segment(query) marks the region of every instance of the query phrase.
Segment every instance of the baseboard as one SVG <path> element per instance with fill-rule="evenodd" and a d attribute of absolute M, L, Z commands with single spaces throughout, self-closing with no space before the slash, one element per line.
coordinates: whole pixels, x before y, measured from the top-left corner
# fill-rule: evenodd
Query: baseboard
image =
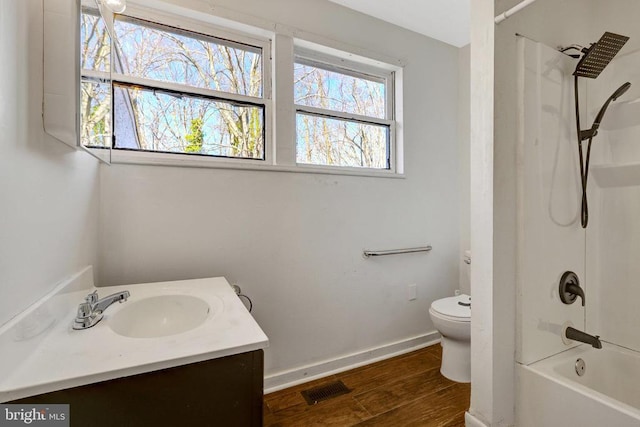
<path fill-rule="evenodd" d="M 436 330 L 429 333 L 373 348 L 308 365 L 290 370 L 278 372 L 265 377 L 264 382 L 265 394 L 317 379 L 379 361 L 420 349 L 440 342 L 440 335 Z"/>
<path fill-rule="evenodd" d="M 468 427 L 487 427 L 489 426 L 468 412 L 465 412 L 465 426 Z"/>

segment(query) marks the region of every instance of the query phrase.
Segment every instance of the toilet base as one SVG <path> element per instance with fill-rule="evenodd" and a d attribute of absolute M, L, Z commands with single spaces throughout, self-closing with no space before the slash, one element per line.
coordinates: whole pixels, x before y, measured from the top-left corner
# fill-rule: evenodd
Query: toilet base
<path fill-rule="evenodd" d="M 471 383 L 471 369 L 470 341 L 463 341 L 455 340 L 442 336 L 441 344 L 442 348 L 442 362 L 440 371 L 443 376 L 453 381 L 463 383 Z"/>

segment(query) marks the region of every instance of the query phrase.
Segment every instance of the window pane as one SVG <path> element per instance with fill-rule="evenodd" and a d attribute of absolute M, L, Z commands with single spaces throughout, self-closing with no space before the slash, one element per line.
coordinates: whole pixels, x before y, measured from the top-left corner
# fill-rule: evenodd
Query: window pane
<path fill-rule="evenodd" d="M 127 17 L 120 17 L 115 23 L 116 38 L 119 55 L 115 68 L 117 72 L 137 77 L 181 84 L 231 93 L 258 97 L 262 97 L 262 61 L 260 48 L 247 46 L 243 49 L 240 44 L 228 43 L 206 36 L 163 27 Z"/>
<path fill-rule="evenodd" d="M 357 77 L 300 63 L 295 63 L 294 70 L 294 90 L 295 104 L 326 109 L 384 119 L 386 118 L 385 103 L 385 84 L 380 81 L 368 80 L 365 76 Z"/>
<path fill-rule="evenodd" d="M 98 15 L 98 12 L 83 8 L 81 16 L 81 30 L 80 61 L 81 69 L 105 72 L 110 72 L 110 40 L 105 23 Z"/>
<path fill-rule="evenodd" d="M 264 114 L 262 106 L 239 105 L 159 90 L 154 90 L 115 84 L 114 91 L 115 128 L 116 142 L 114 148 L 161 152 L 192 154 L 254 159 L 264 159 Z"/>
<path fill-rule="evenodd" d="M 80 115 L 81 122 L 80 129 L 80 139 L 83 146 L 91 148 L 109 148 L 111 144 L 110 91 L 110 84 L 87 81 L 81 81 L 81 88 Z"/>
<path fill-rule="evenodd" d="M 389 127 L 350 121 L 307 114 L 297 113 L 297 140 L 296 155 L 298 163 L 339 166 L 361 167 L 383 169 L 389 169 Z"/>

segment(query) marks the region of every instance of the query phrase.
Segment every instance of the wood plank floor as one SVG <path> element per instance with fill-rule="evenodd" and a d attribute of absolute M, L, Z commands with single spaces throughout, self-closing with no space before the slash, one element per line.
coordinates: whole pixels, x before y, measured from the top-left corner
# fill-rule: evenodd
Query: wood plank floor
<path fill-rule="evenodd" d="M 464 413 L 469 407 L 470 385 L 457 383 L 444 378 L 440 373 L 441 346 L 437 344 L 421 350 L 265 395 L 264 402 L 264 427 L 315 426 L 391 426 L 464 427 Z M 352 391 L 348 394 L 340 396 L 309 406 L 299 392 L 304 390 L 340 379 Z"/>

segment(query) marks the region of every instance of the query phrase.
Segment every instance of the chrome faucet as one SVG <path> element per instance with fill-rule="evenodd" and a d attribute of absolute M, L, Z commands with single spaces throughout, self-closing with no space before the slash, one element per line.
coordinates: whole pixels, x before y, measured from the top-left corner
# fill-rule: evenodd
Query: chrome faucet
<path fill-rule="evenodd" d="M 131 294 L 127 291 L 118 292 L 98 300 L 98 294 L 96 290 L 94 292 L 85 297 L 85 302 L 79 304 L 76 317 L 72 325 L 73 329 L 80 330 L 89 328 L 97 324 L 102 319 L 104 311 L 113 303 L 126 301 Z"/>
<path fill-rule="evenodd" d="M 594 336 L 586 333 L 582 331 L 576 329 L 572 327 L 566 327 L 565 334 L 566 338 L 573 340 L 582 342 L 591 345 L 593 348 L 600 349 L 603 347 L 599 339 L 599 336 Z"/>

